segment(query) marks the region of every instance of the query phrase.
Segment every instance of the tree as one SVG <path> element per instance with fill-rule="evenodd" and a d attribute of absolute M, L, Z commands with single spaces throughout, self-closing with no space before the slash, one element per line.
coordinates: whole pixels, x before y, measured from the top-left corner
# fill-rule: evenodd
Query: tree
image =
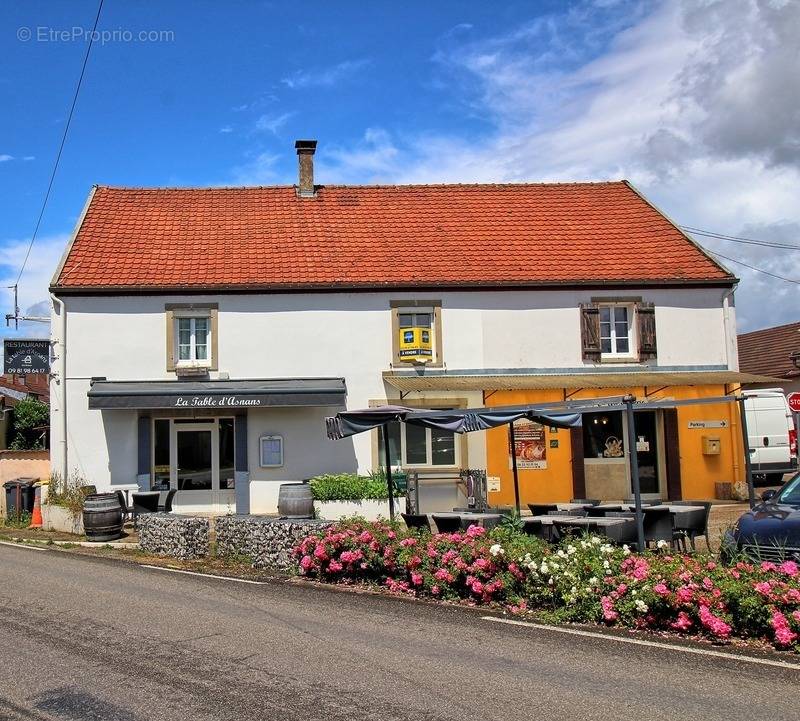
<path fill-rule="evenodd" d="M 8 448 L 12 450 L 37 450 L 45 448 L 44 438 L 46 437 L 41 428 L 49 425 L 49 405 L 33 398 L 27 398 L 18 402 L 13 409 L 13 425 L 14 437 Z"/>

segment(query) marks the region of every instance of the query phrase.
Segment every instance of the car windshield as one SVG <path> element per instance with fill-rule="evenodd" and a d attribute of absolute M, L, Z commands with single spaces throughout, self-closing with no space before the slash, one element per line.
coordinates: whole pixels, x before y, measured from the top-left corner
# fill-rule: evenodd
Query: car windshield
<path fill-rule="evenodd" d="M 796 506 L 800 506 L 800 472 L 790 480 L 779 493 L 777 499 L 779 503 Z"/>

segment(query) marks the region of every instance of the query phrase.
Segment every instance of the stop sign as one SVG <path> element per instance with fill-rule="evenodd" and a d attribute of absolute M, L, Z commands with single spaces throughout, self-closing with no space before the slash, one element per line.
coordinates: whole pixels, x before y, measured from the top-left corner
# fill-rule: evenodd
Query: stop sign
<path fill-rule="evenodd" d="M 787 395 L 787 399 L 791 410 L 796 413 L 800 413 L 800 392 L 793 392 Z"/>

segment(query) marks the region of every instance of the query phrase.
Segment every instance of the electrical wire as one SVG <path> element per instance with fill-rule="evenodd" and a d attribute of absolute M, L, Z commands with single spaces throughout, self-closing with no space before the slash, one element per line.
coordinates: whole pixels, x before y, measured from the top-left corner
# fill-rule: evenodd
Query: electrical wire
<path fill-rule="evenodd" d="M 81 69 L 64 129 L 44 198 L 24 259 L 15 283 L 13 287 L 18 285 L 28 261 L 39 230 L 49 200 L 68 134 L 82 84 L 100 17 L 104 0 L 99 0 L 97 11 Z"/>
<path fill-rule="evenodd" d="M 768 241 L 729 235 L 687 226 L 678 226 L 683 230 L 693 234 L 711 238 L 729 241 L 766 247 L 785 249 L 795 249 L 800 250 L 800 245 L 775 241 Z"/>
<path fill-rule="evenodd" d="M 780 280 L 800 285 L 800 280 L 786 277 L 762 269 L 751 265 L 747 263 L 706 248 L 705 250 L 709 253 L 724 259 L 738 264 L 760 273 L 767 275 Z"/>

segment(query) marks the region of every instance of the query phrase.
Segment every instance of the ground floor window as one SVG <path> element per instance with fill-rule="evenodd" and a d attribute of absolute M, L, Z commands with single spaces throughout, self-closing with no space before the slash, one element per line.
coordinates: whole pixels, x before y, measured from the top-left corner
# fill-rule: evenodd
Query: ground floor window
<path fill-rule="evenodd" d="M 152 465 L 151 486 L 153 490 L 166 490 L 172 488 L 182 491 L 212 491 L 229 490 L 235 488 L 235 434 L 233 418 L 158 418 L 153 420 L 152 437 Z"/>
<path fill-rule="evenodd" d="M 390 461 L 392 466 L 457 466 L 459 461 L 458 445 L 454 433 L 444 430 L 427 428 L 393 421 L 389 426 Z M 384 449 L 383 432 L 382 427 L 379 431 L 379 464 L 383 467 L 386 463 Z"/>
<path fill-rule="evenodd" d="M 583 445 L 585 458 L 624 458 L 624 438 L 622 414 L 620 411 L 607 413 L 584 413 L 583 418 Z"/>

